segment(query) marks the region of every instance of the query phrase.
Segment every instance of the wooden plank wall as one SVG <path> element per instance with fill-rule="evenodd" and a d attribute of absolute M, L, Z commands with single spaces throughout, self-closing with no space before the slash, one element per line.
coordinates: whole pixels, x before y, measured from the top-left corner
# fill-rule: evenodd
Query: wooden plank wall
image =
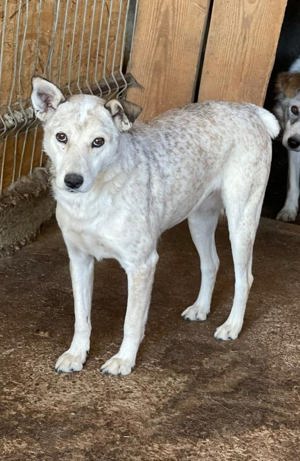
<path fill-rule="evenodd" d="M 122 51 L 122 40 L 125 23 L 126 10 L 128 1 L 120 2 L 108 0 L 95 2 L 89 2 L 85 12 L 86 2 L 78 0 L 69 2 L 59 2 L 51 0 L 24 2 L 17 0 L 10 0 L 7 4 L 6 23 L 3 24 L 4 13 L 2 10 L 4 2 L 0 0 L 0 30 L 5 27 L 2 70 L 0 68 L 0 104 L 4 106 L 21 98 L 23 100 L 30 97 L 31 87 L 31 79 L 33 75 L 44 76 L 53 81 L 62 88 L 66 87 L 75 92 L 82 90 L 89 90 L 89 85 L 94 86 L 95 82 L 119 69 Z M 11 78 L 16 71 L 16 80 Z M 17 50 L 16 42 L 18 42 L 19 50 Z"/>
<path fill-rule="evenodd" d="M 214 0 L 212 15 L 201 78 L 201 82 L 199 94 L 199 100 L 216 99 L 250 102 L 263 105 L 273 64 L 287 0 Z"/>
<path fill-rule="evenodd" d="M 118 71 L 122 65 L 122 43 L 128 0 L 121 2 L 108 0 L 88 3 L 78 0 L 58 2 L 51 0 L 24 2 L 12 0 L 6 3 L 0 0 L 0 32 L 2 65 L 0 71 L 0 114 L 7 114 L 7 107 L 21 100 L 25 108 L 29 104 L 32 75 L 40 75 L 52 80 L 67 92 L 88 91 L 97 81 Z M 0 137 L 0 184 L 4 190 L 21 175 L 27 175 L 33 166 L 39 166 L 41 162 L 41 128 L 37 131 L 21 132 L 4 139 Z M 17 103 L 13 109 L 21 110 Z M 88 11 L 84 10 L 88 4 Z M 106 45 L 108 50 L 105 56 Z M 3 29 L 5 33 L 2 38 Z"/>
<path fill-rule="evenodd" d="M 197 67 L 202 47 L 203 35 L 207 20 L 209 1 L 163 0 L 139 0 L 139 6 L 136 30 L 133 45 L 130 70 L 145 89 L 130 89 L 127 98 L 143 106 L 142 120 L 147 120 L 169 108 L 179 106 L 192 101 L 194 85 L 197 77 Z M 287 0 L 214 0 L 203 65 L 200 89 L 198 96 L 200 100 L 209 99 L 220 99 L 251 102 L 259 104 L 263 104 L 268 83 L 274 60 Z"/>
<path fill-rule="evenodd" d="M 147 120 L 167 109 L 185 104 L 195 99 L 223 99 L 263 103 L 276 49 L 287 0 L 213 0 L 167 0 L 139 0 L 136 26 L 129 70 L 145 89 L 132 88 L 128 92 L 128 99 L 141 105 L 144 109 L 140 119 Z M 7 104 L 13 93 L 27 99 L 30 93 L 30 80 L 33 73 L 43 74 L 64 85 L 68 76 L 68 58 L 70 54 L 70 44 L 73 34 L 75 41 L 72 72 L 72 81 L 75 90 L 85 77 L 86 70 L 89 66 L 88 74 L 93 78 L 95 66 L 102 70 L 103 55 L 95 52 L 88 67 L 86 61 L 88 38 L 84 41 L 85 45 L 81 51 L 78 42 L 82 30 L 87 34 L 93 32 L 91 44 L 93 51 L 98 42 L 96 27 L 83 27 L 85 2 L 79 2 L 75 35 L 72 23 L 75 2 L 71 2 L 71 10 L 66 23 L 65 47 L 61 49 L 64 15 L 59 14 L 52 57 L 53 69 L 47 69 L 50 39 L 53 33 L 52 27 L 55 2 L 45 0 L 39 27 L 36 23 L 38 2 L 33 1 L 28 4 L 30 9 L 22 66 L 17 85 L 11 91 L 15 40 L 22 40 L 23 35 L 16 36 L 16 25 L 19 0 L 12 0 L 9 5 L 7 32 L 4 45 L 4 61 L 6 71 L 1 77 L 1 105 Z M 23 150 L 24 133 L 7 141 L 11 145 L 6 151 L 4 162 L 4 187 L 8 186 L 15 178 L 14 172 L 28 173 L 31 162 L 37 166 L 40 161 L 41 137 L 37 136 L 37 148 L 32 159 L 30 152 L 35 139 L 34 134 L 29 132 L 26 145 Z M 208 24 L 209 10 L 213 3 L 213 8 L 208 32 L 199 93 L 195 95 L 201 53 Z M 118 14 L 113 5 L 111 39 L 107 64 L 111 67 L 116 45 L 113 38 L 118 20 Z M 107 28 L 110 0 L 105 0 L 103 14 L 106 15 L 100 38 L 103 44 Z M 40 35 L 38 53 L 33 51 L 38 31 Z M 103 2 L 97 2 L 96 18 L 101 16 L 100 6 Z M 91 14 L 89 10 L 84 26 L 90 26 Z M 0 141 L 0 162 L 5 149 Z M 24 15 L 20 15 L 20 27 L 24 27 Z M 66 4 L 61 2 L 63 12 Z M 0 13 L 0 26 L 3 17 Z M 120 56 L 119 50 L 115 55 Z"/>
<path fill-rule="evenodd" d="M 128 93 L 128 99 L 135 102 L 144 108 L 140 118 L 147 121 L 157 114 L 172 107 L 182 105 L 191 100 L 193 95 L 199 57 L 207 16 L 210 0 L 196 0 L 192 1 L 182 0 L 139 0 L 137 22 L 134 37 L 129 70 L 145 90 L 135 89 L 130 89 Z"/>

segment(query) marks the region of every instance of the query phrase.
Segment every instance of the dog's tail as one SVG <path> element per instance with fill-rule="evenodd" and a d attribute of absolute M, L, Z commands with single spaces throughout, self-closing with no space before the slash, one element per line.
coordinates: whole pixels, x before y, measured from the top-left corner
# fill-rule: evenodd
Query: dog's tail
<path fill-rule="evenodd" d="M 280 126 L 278 121 L 274 115 L 265 109 L 257 106 L 255 106 L 256 112 L 259 117 L 263 123 L 267 131 L 271 137 L 273 139 L 277 137 L 280 131 Z"/>

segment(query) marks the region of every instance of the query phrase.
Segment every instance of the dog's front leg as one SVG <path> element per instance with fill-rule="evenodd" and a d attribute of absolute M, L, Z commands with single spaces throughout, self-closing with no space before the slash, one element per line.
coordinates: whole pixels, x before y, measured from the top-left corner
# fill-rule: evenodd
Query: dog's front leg
<path fill-rule="evenodd" d="M 70 245 L 67 244 L 68 251 L 70 259 L 70 270 L 72 282 L 74 301 L 75 320 L 74 335 L 70 348 L 58 358 L 55 367 L 56 371 L 61 372 L 65 372 L 80 371 L 86 360 L 90 345 L 91 322 L 90 317 L 93 280 L 94 259 L 93 257 L 79 251 Z"/>
<path fill-rule="evenodd" d="M 290 151 L 289 149 L 288 154 L 289 158 L 288 175 L 288 182 L 287 195 L 284 206 L 277 215 L 276 219 L 284 221 L 295 221 L 298 211 L 299 189 L 300 163 L 300 152 Z"/>
<path fill-rule="evenodd" d="M 151 293 L 155 269 L 158 258 L 156 251 L 148 258 L 146 262 L 134 268 L 126 269 L 128 281 L 128 296 L 127 307 L 124 325 L 124 334 L 122 343 L 118 353 L 108 360 L 101 368 L 101 372 L 115 375 L 126 375 L 130 373 L 135 364 L 136 357 L 139 346 L 144 336 L 144 332 L 150 303 Z"/>

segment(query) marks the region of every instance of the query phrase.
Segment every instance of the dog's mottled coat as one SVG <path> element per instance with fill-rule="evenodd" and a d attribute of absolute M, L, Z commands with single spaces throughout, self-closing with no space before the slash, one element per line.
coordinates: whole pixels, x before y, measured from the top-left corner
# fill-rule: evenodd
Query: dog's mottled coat
<path fill-rule="evenodd" d="M 53 188 L 57 202 L 57 217 L 69 254 L 75 305 L 75 332 L 70 348 L 57 360 L 56 369 L 65 372 L 82 369 L 89 348 L 91 327 L 90 318 L 94 259 L 116 258 L 128 275 L 128 300 L 124 328 L 124 337 L 119 352 L 103 365 L 102 372 L 127 375 L 134 367 L 139 344 L 143 339 L 156 263 L 158 259 L 156 248 L 158 239 L 165 230 L 188 218 L 192 237 L 201 257 L 202 280 L 199 295 L 194 304 L 183 312 L 184 318 L 192 320 L 204 320 L 209 312 L 212 294 L 219 263 L 215 247 L 214 234 L 221 208 L 225 208 L 228 220 L 234 263 L 236 282 L 232 311 L 225 323 L 216 330 L 216 339 L 236 339 L 242 327 L 245 308 L 252 279 L 252 250 L 271 162 L 271 138 L 278 134 L 279 128 L 275 117 L 265 110 L 252 105 L 218 102 L 191 104 L 181 109 L 171 110 L 147 124 L 131 124 L 120 102 L 114 100 L 107 103 L 94 96 L 82 95 L 74 96 L 62 104 L 64 98 L 59 89 L 49 82 L 36 78 L 33 82 L 32 101 L 37 114 L 44 122 L 44 147 L 52 162 Z M 71 184 L 65 179 L 70 176 L 82 179 L 82 184 Z M 101 147 L 92 147 L 99 138 L 102 143 Z M 57 141 L 57 135 L 61 140 L 65 134 L 66 142 Z"/>

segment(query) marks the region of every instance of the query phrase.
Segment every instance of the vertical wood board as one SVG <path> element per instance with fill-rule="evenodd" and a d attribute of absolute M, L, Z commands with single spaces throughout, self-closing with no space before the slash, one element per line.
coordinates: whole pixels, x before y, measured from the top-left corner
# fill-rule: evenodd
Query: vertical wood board
<path fill-rule="evenodd" d="M 137 20 L 132 49 L 129 70 L 145 89 L 132 88 L 128 92 L 128 99 L 144 107 L 140 119 L 147 120 L 167 109 L 188 103 L 192 100 L 203 34 L 205 27 L 210 0 L 196 0 L 192 1 L 180 0 L 139 0 Z"/>
<path fill-rule="evenodd" d="M 199 100 L 218 99 L 237 101 L 245 101 L 259 104 L 263 104 L 275 57 L 276 50 L 287 1 L 283 0 L 215 0 L 214 2 L 201 79 L 199 95 Z"/>

